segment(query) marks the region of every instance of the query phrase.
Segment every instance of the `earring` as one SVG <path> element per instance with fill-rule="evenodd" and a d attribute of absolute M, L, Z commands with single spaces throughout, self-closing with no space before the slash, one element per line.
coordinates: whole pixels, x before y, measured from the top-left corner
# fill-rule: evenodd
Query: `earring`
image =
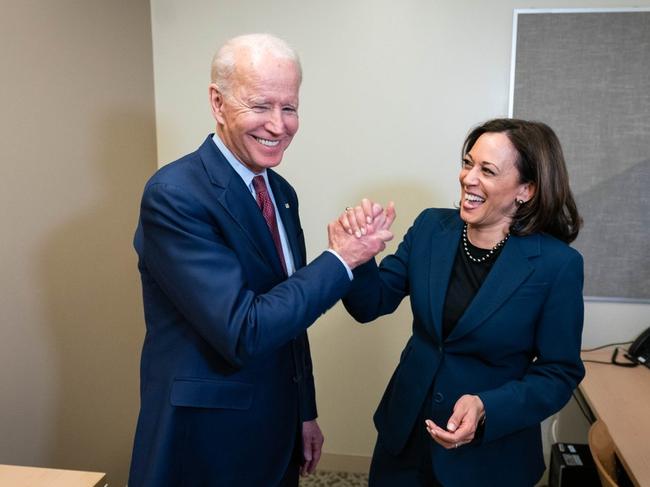
<path fill-rule="evenodd" d="M 525 202 L 524 200 L 520 199 L 516 199 L 515 202 L 517 206 L 520 206 L 524 204 Z"/>

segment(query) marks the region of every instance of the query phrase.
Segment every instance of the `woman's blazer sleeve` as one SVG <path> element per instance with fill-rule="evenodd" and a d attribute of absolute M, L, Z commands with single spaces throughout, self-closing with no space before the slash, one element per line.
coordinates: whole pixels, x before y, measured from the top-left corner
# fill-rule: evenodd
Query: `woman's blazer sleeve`
<path fill-rule="evenodd" d="M 412 245 L 424 220 L 424 211 L 418 217 L 406 234 L 395 253 L 384 258 L 378 268 L 375 258 L 353 270 L 354 277 L 351 288 L 343 299 L 343 303 L 347 311 L 359 322 L 366 323 L 384 315 L 392 313 L 398 306 L 404 297 L 409 294 L 409 264 Z"/>
<path fill-rule="evenodd" d="M 583 260 L 578 252 L 567 247 L 567 252 L 563 253 L 564 261 L 556 262 L 554 267 L 559 269 L 551 286 L 534 330 L 535 356 L 526 373 L 520 380 L 513 380 L 495 389 L 484 391 L 478 394 L 485 406 L 486 420 L 483 442 L 491 441 L 539 423 L 562 408 L 570 399 L 572 392 L 584 376 L 584 369 L 580 356 L 581 337 L 583 324 Z M 539 265 L 554 265 L 548 262 Z"/>

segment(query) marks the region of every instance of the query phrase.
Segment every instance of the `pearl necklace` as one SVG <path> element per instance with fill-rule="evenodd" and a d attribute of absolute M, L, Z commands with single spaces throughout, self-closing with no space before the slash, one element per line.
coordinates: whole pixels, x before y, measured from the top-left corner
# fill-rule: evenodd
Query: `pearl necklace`
<path fill-rule="evenodd" d="M 476 263 L 481 263 L 492 257 L 496 251 L 504 245 L 510 236 L 510 232 L 490 250 L 487 254 L 480 258 L 477 258 L 471 255 L 468 246 L 467 230 L 468 226 L 466 222 L 463 228 L 463 245 L 465 253 L 470 260 Z"/>

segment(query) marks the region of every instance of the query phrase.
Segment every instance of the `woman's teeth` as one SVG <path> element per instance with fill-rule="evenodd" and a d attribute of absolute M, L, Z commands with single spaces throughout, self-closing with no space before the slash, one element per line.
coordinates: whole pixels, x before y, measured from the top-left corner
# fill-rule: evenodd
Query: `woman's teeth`
<path fill-rule="evenodd" d="M 465 194 L 465 198 L 463 198 L 467 201 L 478 202 L 483 202 L 486 200 L 485 199 L 473 194 Z"/>

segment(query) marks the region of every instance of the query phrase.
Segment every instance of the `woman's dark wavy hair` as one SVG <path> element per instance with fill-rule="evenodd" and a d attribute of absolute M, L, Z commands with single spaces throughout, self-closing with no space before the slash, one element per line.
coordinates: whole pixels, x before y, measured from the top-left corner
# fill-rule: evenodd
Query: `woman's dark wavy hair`
<path fill-rule="evenodd" d="M 517 119 L 492 119 L 473 129 L 464 141 L 462 153 L 463 157 L 470 151 L 480 136 L 485 133 L 505 133 L 519 154 L 516 163 L 519 173 L 521 183 L 533 183 L 535 187 L 534 195 L 529 201 L 519 205 L 513 218 L 510 229 L 512 234 L 523 236 L 539 232 L 547 233 L 567 243 L 572 242 L 577 236 L 582 223 L 569 184 L 569 180 L 562 148 L 554 131 L 544 123 Z"/>

